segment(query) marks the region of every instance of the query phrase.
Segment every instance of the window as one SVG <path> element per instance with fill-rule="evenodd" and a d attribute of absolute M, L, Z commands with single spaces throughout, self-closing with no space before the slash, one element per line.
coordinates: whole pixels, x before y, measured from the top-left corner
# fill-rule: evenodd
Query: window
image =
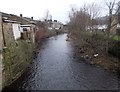
<path fill-rule="evenodd" d="M 23 31 L 27 31 L 27 28 L 23 28 Z"/>

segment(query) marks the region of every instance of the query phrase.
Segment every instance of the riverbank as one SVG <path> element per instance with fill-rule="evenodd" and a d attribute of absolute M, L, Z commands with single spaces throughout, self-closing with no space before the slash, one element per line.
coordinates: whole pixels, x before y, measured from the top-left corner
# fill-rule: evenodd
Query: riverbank
<path fill-rule="evenodd" d="M 18 89 L 20 85 L 24 84 L 23 83 L 23 79 L 24 80 L 30 75 L 33 73 L 33 68 L 31 68 L 35 66 L 34 65 L 37 60 L 36 60 L 39 53 L 42 48 L 41 47 L 44 43 L 44 42 L 48 41 L 46 40 L 48 39 L 55 36 L 55 37 L 59 35 L 54 33 L 55 34 L 49 34 L 49 35 L 46 33 L 41 33 L 41 36 L 39 40 L 39 44 L 37 41 L 36 43 L 37 47 L 36 45 L 33 51 L 33 55 L 32 58 L 33 56 L 32 60 L 33 59 L 26 68 L 26 70 L 25 68 L 23 72 L 22 70 L 22 73 L 15 79 L 17 80 L 11 81 L 13 82 L 3 88 L 2 91 L 2 92 L 15 91 L 16 92 L 20 89 Z M 22 90 L 21 88 L 20 91 Z"/>
<path fill-rule="evenodd" d="M 112 72 L 119 73 L 120 69 L 120 64 L 119 59 L 109 54 L 106 54 L 105 51 L 102 52 L 100 51 L 101 52 L 95 51 L 99 49 L 92 48 L 90 47 L 92 46 L 86 45 L 81 46 L 81 43 L 76 40 L 78 38 L 74 39 L 76 38 L 70 35 L 68 35 L 68 39 L 66 40 L 73 42 L 73 43 L 75 46 L 75 55 L 81 59 L 82 59 L 87 63 L 91 65 L 93 65 L 98 66 L 104 68 L 104 69 Z M 103 47 L 99 45 L 100 46 L 96 46 L 100 49 L 103 48 Z"/>
<path fill-rule="evenodd" d="M 20 77 L 24 72 L 31 62 L 33 58 L 33 51 L 34 45 L 31 43 L 29 43 L 23 40 L 19 40 L 18 42 L 17 40 L 17 47 L 16 44 L 13 42 L 11 42 L 11 46 L 10 44 L 6 49 L 5 48 L 3 54 L 4 68 L 2 72 L 3 72 L 3 78 L 2 76 L 3 84 L 3 88 L 10 85 Z"/>
<path fill-rule="evenodd" d="M 31 50 L 31 53 L 27 53 L 26 55 L 30 54 L 32 55 L 28 58 L 32 58 L 30 59 L 32 60 L 28 59 L 30 61 L 28 62 L 29 61 L 25 61 L 29 63 L 28 64 L 27 66 L 26 64 L 26 68 L 23 68 L 25 65 L 20 67 L 22 67 L 22 68 L 20 72 L 20 73 L 16 78 L 15 76 L 15 80 L 12 80 L 12 82 L 8 84 L 4 87 L 3 92 L 6 92 L 8 90 L 15 90 L 15 85 L 16 87 L 19 86 L 15 84 L 17 83 L 21 84 L 19 83 L 23 80 L 21 79 L 28 77 L 26 76 L 30 76 L 29 75 L 32 71 L 30 67 L 34 66 L 31 64 L 35 64 L 34 63 L 36 60 L 38 54 L 41 48 L 41 45 L 48 39 L 53 36 L 57 36 L 57 34 L 55 35 L 56 34 L 53 35 L 45 33 L 40 33 L 42 32 L 39 33 L 40 39 L 39 37 L 39 42 L 35 42 L 37 43 L 34 45 L 37 45 L 31 48 L 32 49 L 26 49 L 23 51 L 22 52 L 26 51 L 27 50 L 27 51 L 30 50 Z M 6 61 L 8 61 L 7 57 L 6 59 L 5 57 Z M 27 58 L 29 57 L 25 57 L 23 58 Z M 20 52 L 17 53 L 20 54 Z"/>
<path fill-rule="evenodd" d="M 27 77 L 28 77 L 31 72 L 31 68 L 30 68 L 34 62 L 36 60 L 34 60 L 30 63 L 29 67 L 27 67 L 21 75 L 22 76 L 18 76 L 20 77 L 18 78 L 13 82 L 11 83 L 13 84 L 8 85 L 3 88 L 1 92 L 15 91 L 16 92 L 19 90 L 15 88 L 18 88 L 19 85 L 21 85 L 22 81 L 23 80 Z"/>

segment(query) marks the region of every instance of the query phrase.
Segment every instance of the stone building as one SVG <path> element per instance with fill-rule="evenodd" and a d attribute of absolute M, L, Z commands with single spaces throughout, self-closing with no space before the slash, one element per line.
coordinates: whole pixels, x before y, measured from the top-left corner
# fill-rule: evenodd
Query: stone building
<path fill-rule="evenodd" d="M 48 28 L 49 30 L 54 29 L 56 30 L 63 29 L 63 24 L 60 22 L 56 20 L 52 21 L 53 20 L 48 20 Z"/>
<path fill-rule="evenodd" d="M 36 22 L 32 19 L 24 17 L 21 15 L 20 17 L 16 15 L 10 14 L 2 13 L 3 21 L 3 26 L 9 26 L 10 27 L 11 26 L 13 31 L 14 39 L 16 40 L 22 37 L 20 36 L 23 36 L 23 35 L 21 34 L 28 33 L 28 34 L 24 35 L 25 36 L 27 36 L 29 34 L 29 39 L 31 38 L 31 41 L 34 42 L 34 37 L 35 31 L 36 27 L 35 29 L 36 25 Z M 28 37 L 24 37 L 22 38 L 27 38 Z M 26 28 L 23 27 L 27 26 L 26 27 Z"/>
<path fill-rule="evenodd" d="M 1 12 L 0 13 L 0 89 L 10 84 L 19 77 L 26 68 L 32 59 L 31 60 L 32 56 L 33 46 L 35 43 L 35 33 L 37 30 L 36 25 L 36 21 L 32 19 L 34 18 L 28 18 L 21 16 L 23 15 L 18 16 L 13 14 L 9 14 Z"/>

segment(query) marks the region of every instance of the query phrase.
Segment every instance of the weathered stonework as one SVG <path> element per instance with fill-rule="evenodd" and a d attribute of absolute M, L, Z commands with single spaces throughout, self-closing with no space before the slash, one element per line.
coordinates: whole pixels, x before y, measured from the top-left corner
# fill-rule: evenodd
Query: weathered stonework
<path fill-rule="evenodd" d="M 0 92 L 2 89 L 2 53 L 3 41 L 2 28 L 2 16 L 0 12 Z"/>
<path fill-rule="evenodd" d="M 13 27 L 13 23 L 11 22 L 4 22 L 2 18 L 2 15 L 0 18 L 0 51 L 3 51 L 1 52 L 0 53 L 0 84 L 1 82 L 0 86 L 1 86 L 0 90 L 6 86 L 10 85 L 12 83 L 17 79 L 19 78 L 29 65 L 33 58 L 34 39 L 34 29 L 33 31 L 34 26 L 30 31 L 31 31 L 30 38 L 31 39 L 18 39 L 16 40 L 14 36 Z M 3 60 L 2 58 L 3 56 Z"/>

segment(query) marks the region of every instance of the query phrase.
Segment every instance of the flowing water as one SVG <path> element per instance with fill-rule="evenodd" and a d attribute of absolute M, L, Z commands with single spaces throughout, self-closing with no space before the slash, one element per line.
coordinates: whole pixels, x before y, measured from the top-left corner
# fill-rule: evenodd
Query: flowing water
<path fill-rule="evenodd" d="M 75 59 L 74 54 L 74 47 L 70 42 L 66 41 L 67 35 L 68 34 L 64 34 L 56 36 L 50 38 L 43 43 L 40 50 L 36 60 L 34 62 L 30 68 L 31 72 L 24 78 L 20 82 L 20 84 L 15 84 L 17 85 L 16 89 L 35 90 L 117 90 L 118 88 L 118 79 L 117 75 L 107 71 L 99 67 L 89 65 L 84 62 L 76 57 Z"/>

